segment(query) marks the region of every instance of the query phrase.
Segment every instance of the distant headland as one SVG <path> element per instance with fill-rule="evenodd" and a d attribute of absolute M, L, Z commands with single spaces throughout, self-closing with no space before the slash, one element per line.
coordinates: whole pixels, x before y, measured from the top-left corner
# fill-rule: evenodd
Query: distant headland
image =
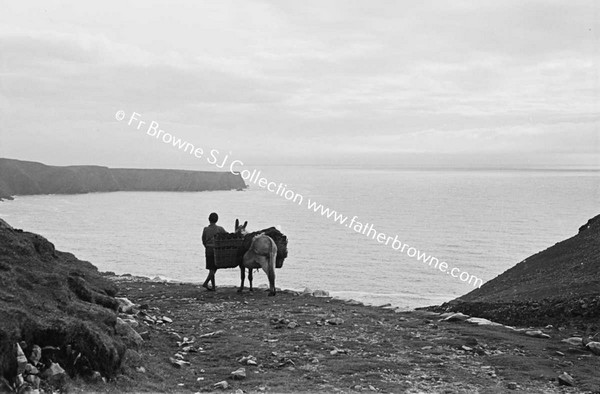
<path fill-rule="evenodd" d="M 51 166 L 40 163 L 34 162 L 0 158 L 0 199 L 11 199 L 16 195 L 59 194 L 78 194 L 96 192 L 131 191 L 174 191 L 178 192 L 189 191 L 234 190 L 245 189 L 247 186 L 241 176 L 226 172 L 197 171 L 158 169 L 137 169 L 111 168 L 100 166 Z"/>

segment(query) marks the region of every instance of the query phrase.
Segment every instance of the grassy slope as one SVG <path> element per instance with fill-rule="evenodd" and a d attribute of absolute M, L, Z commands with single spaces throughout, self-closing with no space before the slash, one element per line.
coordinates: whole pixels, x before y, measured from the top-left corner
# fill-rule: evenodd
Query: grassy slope
<path fill-rule="evenodd" d="M 592 219 L 585 225 L 581 227 L 578 234 L 526 259 L 481 287 L 444 305 L 439 309 L 459 311 L 509 324 L 525 325 L 566 324 L 572 323 L 586 325 L 592 328 L 599 328 L 600 322 L 600 215 Z"/>
<path fill-rule="evenodd" d="M 479 288 L 459 298 L 458 301 L 475 302 L 504 302 L 526 300 L 535 300 L 547 298 L 562 298 L 579 297 L 589 295 L 600 295 L 600 215 L 590 221 L 589 228 L 582 229 L 578 234 L 528 258 L 510 269 L 498 277 Z"/>
<path fill-rule="evenodd" d="M 88 373 L 92 370 L 98 370 L 106 376 L 113 376 L 119 365 L 121 356 L 125 349 L 120 339 L 114 337 L 117 302 L 112 296 L 117 292 L 116 286 L 102 277 L 93 265 L 76 259 L 72 254 L 56 251 L 51 243 L 39 235 L 10 229 L 0 222 L 0 321 L 0 374 L 10 381 L 16 375 L 15 344 L 23 340 L 28 344 L 24 350 L 28 355 L 32 345 L 61 347 L 60 351 L 54 355 L 54 359 L 70 372 Z M 74 368 L 73 359 L 79 352 L 83 354 Z M 71 345 L 73 352 L 67 352 L 67 345 Z"/>

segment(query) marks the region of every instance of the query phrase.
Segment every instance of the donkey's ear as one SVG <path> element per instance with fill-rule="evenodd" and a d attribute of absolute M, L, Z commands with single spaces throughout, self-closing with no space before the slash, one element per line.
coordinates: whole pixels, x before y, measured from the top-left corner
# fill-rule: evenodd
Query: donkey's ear
<path fill-rule="evenodd" d="M 245 229 L 248 223 L 248 221 L 245 221 L 245 222 L 243 226 Z"/>
<path fill-rule="evenodd" d="M 237 218 L 235 222 L 235 227 L 233 228 L 237 229 L 239 226 L 239 221 Z"/>

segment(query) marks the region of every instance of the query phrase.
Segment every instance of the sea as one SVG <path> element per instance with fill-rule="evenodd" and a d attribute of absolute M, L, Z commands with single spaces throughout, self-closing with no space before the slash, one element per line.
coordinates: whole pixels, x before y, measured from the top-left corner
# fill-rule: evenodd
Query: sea
<path fill-rule="evenodd" d="M 377 305 L 388 304 L 403 309 L 439 304 L 472 291 L 480 283 L 473 283 L 473 276 L 486 283 L 524 259 L 576 234 L 580 226 L 600 212 L 600 171 L 563 169 L 555 170 L 430 170 L 320 166 L 264 166 L 259 176 L 272 183 L 271 192 L 257 183 L 242 191 L 174 192 L 121 192 L 68 195 L 17 196 L 14 201 L 0 202 L 0 216 L 14 227 L 41 234 L 55 244 L 57 249 L 74 253 L 79 259 L 89 261 L 101 270 L 167 280 L 200 283 L 206 276 L 201 234 L 211 212 L 219 213 L 219 224 L 233 232 L 235 220 L 248 221 L 248 231 L 255 231 L 276 225 L 287 237 L 289 254 L 282 268 L 276 271 L 276 287 L 297 290 L 327 290 L 332 296 Z M 216 286 L 239 285 L 239 268 L 218 270 Z M 375 233 L 393 237 L 407 247 L 397 250 L 372 238 Z M 447 264 L 447 272 L 423 261 L 429 256 Z M 265 273 L 254 274 L 255 287 L 268 284 Z"/>

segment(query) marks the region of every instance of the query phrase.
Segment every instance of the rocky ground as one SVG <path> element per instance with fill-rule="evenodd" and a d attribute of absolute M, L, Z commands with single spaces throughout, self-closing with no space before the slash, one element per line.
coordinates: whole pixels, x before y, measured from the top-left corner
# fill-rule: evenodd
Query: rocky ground
<path fill-rule="evenodd" d="M 600 215 L 581 227 L 577 235 L 529 258 L 473 292 L 440 306 L 412 312 L 399 312 L 387 307 L 366 306 L 356 302 L 330 299 L 324 291 L 280 291 L 276 297 L 268 297 L 264 290 L 239 294 L 229 286 L 212 293 L 194 284 L 160 282 L 142 278 L 100 274 L 96 267 L 56 248 L 41 236 L 16 229 L 0 220 L 0 392 L 36 393 L 65 392 L 375 392 L 503 393 L 508 392 L 547 393 L 600 393 L 600 281 Z"/>
<path fill-rule="evenodd" d="M 115 392 L 134 391 L 185 392 L 377 392 L 503 393 L 508 392 L 551 393 L 600 392 L 600 356 L 582 345 L 582 338 L 589 334 L 566 327 L 537 327 L 533 330 L 517 330 L 457 315 L 447 320 L 448 316 L 426 311 L 398 312 L 386 307 L 365 306 L 358 303 L 281 290 L 276 297 L 268 297 L 263 289 L 238 294 L 233 287 L 218 288 L 216 292 L 208 292 L 196 285 L 160 282 L 126 276 L 113 278 L 121 290 L 120 295 L 135 303 L 120 317 L 144 337 L 143 345 L 124 359 L 121 374 L 109 381 L 92 383 L 78 379 L 66 385 L 69 392 Z M 562 340 L 578 336 L 569 343 Z"/>

